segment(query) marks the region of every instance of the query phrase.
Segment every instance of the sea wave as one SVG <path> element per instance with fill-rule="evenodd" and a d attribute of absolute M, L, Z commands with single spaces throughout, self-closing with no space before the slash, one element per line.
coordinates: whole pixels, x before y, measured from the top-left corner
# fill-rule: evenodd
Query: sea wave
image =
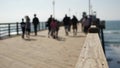
<path fill-rule="evenodd" d="M 120 30 L 105 30 L 104 33 L 107 34 L 120 34 Z"/>
<path fill-rule="evenodd" d="M 103 42 L 108 43 L 119 43 L 120 46 L 120 40 L 106 40 Z"/>

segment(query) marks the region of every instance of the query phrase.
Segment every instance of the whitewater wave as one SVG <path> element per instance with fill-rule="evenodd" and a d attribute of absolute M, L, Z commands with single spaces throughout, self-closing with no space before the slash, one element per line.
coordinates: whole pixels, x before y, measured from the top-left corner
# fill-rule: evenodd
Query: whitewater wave
<path fill-rule="evenodd" d="M 120 43 L 120 40 L 105 40 L 105 43 L 116 43 Z M 119 45 L 120 45 L 120 44 L 119 44 Z"/>
<path fill-rule="evenodd" d="M 120 30 L 105 30 L 104 33 L 107 34 L 120 34 Z"/>

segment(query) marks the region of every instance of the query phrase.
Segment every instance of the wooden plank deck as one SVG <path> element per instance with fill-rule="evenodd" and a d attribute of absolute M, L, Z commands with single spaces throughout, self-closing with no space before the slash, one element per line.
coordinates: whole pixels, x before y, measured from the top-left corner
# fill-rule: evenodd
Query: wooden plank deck
<path fill-rule="evenodd" d="M 85 42 L 80 54 L 79 59 L 77 63 L 75 68 L 108 68 L 108 65 L 104 54 L 100 40 L 97 33 L 89 33 L 86 38 Z"/>
<path fill-rule="evenodd" d="M 21 39 L 21 36 L 17 36 L 15 37 L 2 40 L 0 40 L 0 68 L 74 68 L 79 57 L 79 55 L 83 46 L 85 39 L 86 38 L 84 33 L 82 33 L 79 25 L 78 35 L 75 37 L 73 37 L 72 31 L 69 36 L 65 36 L 64 28 L 62 27 L 61 26 L 59 34 L 60 38 L 57 40 L 50 38 L 48 38 L 47 33 L 49 31 L 42 31 L 38 33 L 38 36 L 31 35 L 31 40 L 25 40 Z"/>

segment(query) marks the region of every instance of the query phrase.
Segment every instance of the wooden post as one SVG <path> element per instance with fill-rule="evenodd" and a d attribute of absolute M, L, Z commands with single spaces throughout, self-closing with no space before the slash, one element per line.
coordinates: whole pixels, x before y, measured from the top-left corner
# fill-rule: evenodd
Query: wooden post
<path fill-rule="evenodd" d="M 42 30 L 44 30 L 44 27 L 42 22 Z"/>
<path fill-rule="evenodd" d="M 104 36 L 103 29 L 105 29 L 105 21 L 101 21 L 100 24 L 101 34 L 101 38 L 102 46 L 105 54 L 105 47 L 104 40 Z"/>
<path fill-rule="evenodd" d="M 1 38 L 1 27 L 0 29 L 0 40 Z"/>
<path fill-rule="evenodd" d="M 8 24 L 8 35 L 9 37 L 11 32 L 10 29 L 10 24 Z"/>
<path fill-rule="evenodd" d="M 40 22 L 39 24 L 38 28 L 39 26 L 39 32 L 40 30 Z"/>
<path fill-rule="evenodd" d="M 16 30 L 18 36 L 19 34 L 18 22 L 16 24 Z"/>
<path fill-rule="evenodd" d="M 104 39 L 103 29 L 101 29 L 101 33 L 102 45 L 104 52 L 105 54 L 105 50 Z"/>

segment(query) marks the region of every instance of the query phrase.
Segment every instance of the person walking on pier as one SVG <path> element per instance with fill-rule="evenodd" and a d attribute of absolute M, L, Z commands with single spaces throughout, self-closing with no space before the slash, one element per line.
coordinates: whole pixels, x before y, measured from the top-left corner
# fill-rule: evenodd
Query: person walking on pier
<path fill-rule="evenodd" d="M 51 24 L 50 23 L 51 29 L 51 36 L 55 39 L 57 35 L 56 35 L 57 23 L 55 19 L 53 17 Z"/>
<path fill-rule="evenodd" d="M 73 15 L 72 22 L 73 34 L 74 36 L 77 35 L 77 25 L 78 21 L 76 17 Z"/>
<path fill-rule="evenodd" d="M 30 30 L 31 26 L 30 20 L 29 16 L 25 16 L 26 22 L 26 36 L 29 40 L 30 38 L 30 34 L 31 28 Z"/>
<path fill-rule="evenodd" d="M 51 24 L 53 17 L 52 16 L 52 14 L 46 23 L 46 27 L 48 27 L 48 37 L 50 37 L 51 32 L 51 28 L 50 24 Z"/>
<path fill-rule="evenodd" d="M 65 29 L 66 36 L 70 35 L 69 34 L 68 32 L 69 30 L 70 18 L 66 15 L 68 14 L 66 14 L 63 20 L 64 25 Z"/>
<path fill-rule="evenodd" d="M 22 33 L 22 37 L 24 40 L 25 31 L 25 27 L 26 25 L 23 18 L 21 24 Z"/>
<path fill-rule="evenodd" d="M 84 33 L 88 34 L 87 33 L 90 26 L 90 20 L 87 16 L 83 19 L 82 23 L 83 25 L 83 29 Z"/>
<path fill-rule="evenodd" d="M 58 35 L 60 27 L 60 22 L 57 20 L 55 20 L 57 24 L 56 27 L 56 38 L 58 38 Z"/>
<path fill-rule="evenodd" d="M 70 20 L 69 23 L 68 31 L 71 32 L 71 28 L 72 22 L 71 20 L 73 20 L 69 17 Z"/>
<path fill-rule="evenodd" d="M 37 36 L 37 27 L 39 23 L 39 20 L 36 16 L 36 14 L 34 14 L 33 22 L 31 23 L 33 23 L 35 36 Z"/>
<path fill-rule="evenodd" d="M 80 19 L 81 24 L 81 28 L 84 33 L 84 25 L 85 17 L 87 17 L 87 13 L 85 12 L 83 12 L 81 20 Z"/>

